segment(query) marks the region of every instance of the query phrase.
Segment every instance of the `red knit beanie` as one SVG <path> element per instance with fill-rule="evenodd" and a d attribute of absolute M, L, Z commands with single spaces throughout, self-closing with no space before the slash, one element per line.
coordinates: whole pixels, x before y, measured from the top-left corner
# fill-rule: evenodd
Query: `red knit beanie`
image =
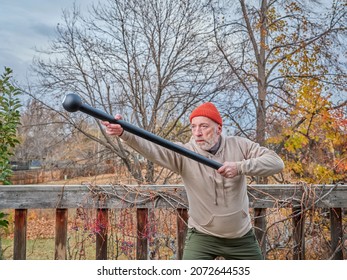
<path fill-rule="evenodd" d="M 190 116 L 190 122 L 192 122 L 192 119 L 195 117 L 199 116 L 203 116 L 208 118 L 212 120 L 217 123 L 217 124 L 222 125 L 222 119 L 219 112 L 213 103 L 209 102 L 207 102 L 199 106 L 195 109 L 192 112 Z"/>

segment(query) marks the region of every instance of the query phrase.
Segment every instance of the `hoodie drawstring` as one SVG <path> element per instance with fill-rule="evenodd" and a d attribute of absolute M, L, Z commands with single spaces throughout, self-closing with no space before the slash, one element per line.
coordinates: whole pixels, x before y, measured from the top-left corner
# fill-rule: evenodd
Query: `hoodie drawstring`
<path fill-rule="evenodd" d="M 216 171 L 214 171 L 212 176 L 210 176 L 211 180 L 213 181 L 214 191 L 214 204 L 217 205 L 218 205 L 218 190 L 217 192 L 218 185 L 217 180 Z M 224 183 L 222 183 L 221 186 L 223 194 L 223 196 L 224 206 L 227 207 L 226 191 L 225 190 Z M 224 178 L 223 179 L 224 181 Z"/>

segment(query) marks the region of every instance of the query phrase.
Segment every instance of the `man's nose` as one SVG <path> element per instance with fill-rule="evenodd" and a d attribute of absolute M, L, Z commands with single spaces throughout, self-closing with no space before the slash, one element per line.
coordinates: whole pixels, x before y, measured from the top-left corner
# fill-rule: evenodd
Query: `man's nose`
<path fill-rule="evenodd" d="M 197 136 L 202 136 L 202 130 L 201 129 L 197 129 L 194 131 L 194 135 Z"/>

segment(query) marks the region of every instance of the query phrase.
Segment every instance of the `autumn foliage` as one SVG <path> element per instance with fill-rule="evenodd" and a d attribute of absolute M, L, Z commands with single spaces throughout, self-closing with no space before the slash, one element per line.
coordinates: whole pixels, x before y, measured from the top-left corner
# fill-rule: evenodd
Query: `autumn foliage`
<path fill-rule="evenodd" d="M 333 108 L 332 104 L 327 97 L 323 96 L 321 89 L 316 82 L 311 80 L 304 83 L 298 92 L 295 102 L 295 106 L 288 111 L 288 118 L 277 123 L 278 129 L 278 134 L 269 138 L 269 142 L 280 146 L 282 155 L 286 163 L 286 171 L 292 174 L 292 179 L 297 178 L 312 183 L 332 183 L 341 181 L 346 178 L 347 158 L 347 121 L 341 108 Z"/>

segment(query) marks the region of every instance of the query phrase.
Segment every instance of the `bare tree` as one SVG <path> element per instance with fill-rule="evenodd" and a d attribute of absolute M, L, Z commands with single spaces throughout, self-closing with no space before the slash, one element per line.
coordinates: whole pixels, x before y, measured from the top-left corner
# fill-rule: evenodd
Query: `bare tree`
<path fill-rule="evenodd" d="M 70 12 L 64 12 L 64 23 L 58 26 L 58 36 L 48 51 L 42 52 L 40 58 L 36 60 L 34 70 L 41 78 L 40 91 L 46 93 L 40 99 L 44 102 L 52 95 L 62 98 L 62 94 L 71 91 L 79 94 L 89 103 L 112 114 L 121 112 L 128 121 L 165 138 L 176 140 L 187 131 L 187 112 L 197 103 L 203 100 L 210 100 L 224 89 L 228 80 L 223 79 L 223 70 L 218 62 L 215 48 L 211 43 L 212 28 L 206 19 L 206 12 L 200 1 L 189 1 L 123 0 L 113 1 L 109 0 L 106 4 L 99 4 L 91 9 L 89 16 L 82 16 L 76 7 Z M 79 128 L 83 133 L 108 148 L 120 157 L 135 178 L 140 181 L 155 182 L 153 163 L 147 162 L 147 172 L 144 179 L 139 164 L 134 164 L 137 160 L 136 154 L 123 145 L 121 141 L 114 142 L 101 130 L 102 137 L 96 137 Z M 74 115 L 65 115 L 67 121 L 74 125 Z M 43 57 L 44 52 L 49 57 Z"/>
<path fill-rule="evenodd" d="M 21 116 L 21 124 L 18 129 L 18 134 L 20 138 L 20 143 L 16 149 L 15 154 L 11 160 L 29 162 L 38 160 L 43 168 L 51 169 L 56 167 L 60 168 L 68 166 L 72 167 L 78 164 L 89 163 L 93 162 L 97 164 L 99 150 L 96 147 L 95 143 L 80 133 L 75 133 L 78 131 L 73 127 L 67 125 L 64 117 L 52 109 L 42 105 L 38 100 L 32 99 L 27 105 Z M 92 126 L 90 121 L 76 118 L 75 123 L 85 131 L 92 135 L 97 135 L 97 129 Z"/>
<path fill-rule="evenodd" d="M 216 44 L 230 72 L 236 82 L 233 87 L 234 94 L 229 96 L 230 102 L 226 104 L 226 111 L 231 120 L 236 126 L 238 131 L 248 137 L 254 138 L 257 142 L 264 144 L 272 122 L 279 115 L 269 116 L 269 111 L 275 107 L 282 109 L 277 112 L 286 115 L 286 109 L 295 103 L 298 84 L 308 79 L 315 79 L 325 84 L 327 90 L 335 93 L 335 100 L 338 106 L 346 100 L 342 98 L 346 91 L 346 60 L 340 56 L 346 53 L 346 17 L 347 9 L 344 1 L 332 1 L 327 4 L 319 1 L 292 1 L 272 0 L 250 1 L 238 0 L 240 1 L 209 1 L 214 17 Z M 310 63 L 310 68 L 294 66 L 306 58 L 315 59 L 315 63 Z"/>

